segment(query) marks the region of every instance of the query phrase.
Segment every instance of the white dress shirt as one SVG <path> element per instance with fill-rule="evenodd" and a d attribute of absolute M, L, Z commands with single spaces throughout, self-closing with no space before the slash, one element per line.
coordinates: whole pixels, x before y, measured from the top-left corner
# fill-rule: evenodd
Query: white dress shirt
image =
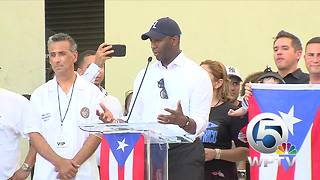
<path fill-rule="evenodd" d="M 196 126 L 196 136 L 203 132 L 207 126 L 212 96 L 212 84 L 207 72 L 198 65 L 188 58 L 181 52 L 166 68 L 158 61 L 150 66 L 148 70 L 138 96 L 130 118 L 129 123 L 146 122 L 157 122 L 157 116 L 160 114 L 166 114 L 163 108 L 168 108 L 176 110 L 177 104 L 180 99 L 182 107 L 183 114 L 195 120 Z M 145 70 L 143 68 L 138 75 L 134 83 L 134 92 L 130 107 L 131 107 L 138 90 L 143 74 Z M 171 132 L 175 134 L 188 134 L 184 130 L 177 125 L 165 125 L 168 130 L 167 134 Z M 162 89 L 158 87 L 158 82 L 160 79 L 164 79 L 164 85 L 169 99 L 164 99 L 160 97 L 160 92 Z"/>
<path fill-rule="evenodd" d="M 79 127 L 79 124 L 87 122 L 101 122 L 96 115 L 96 110 L 99 109 L 99 102 L 101 102 L 103 95 L 99 89 L 95 86 L 78 75 L 74 86 L 74 90 L 68 111 L 62 127 L 60 126 L 61 121 L 59 109 L 58 92 L 59 91 L 60 104 L 62 117 L 64 116 L 67 109 L 68 103 L 72 93 L 72 86 L 67 94 L 59 86 L 57 92 L 57 82 L 55 78 L 36 89 L 31 96 L 31 102 L 38 115 L 43 120 L 41 121 L 42 127 L 42 134 L 43 136 L 54 151 L 60 156 L 68 159 L 72 159 L 82 147 L 90 133 L 82 131 Z M 34 180 L 38 180 L 42 179 L 51 180 L 56 179 L 57 173 L 54 166 L 48 161 L 38 154 L 37 153 L 34 176 Z M 82 164 L 78 171 L 75 180 L 99 179 L 98 172 L 94 155 Z M 61 141 L 61 136 L 66 145 L 62 147 L 59 147 L 56 142 Z"/>
<path fill-rule="evenodd" d="M 30 103 L 27 99 L 20 95 L 9 91 L 4 89 L 0 89 L 0 158 L 1 156 L 0 165 L 0 179 L 6 179 L 10 178 L 19 167 L 20 141 L 20 136 L 26 137 L 27 133 L 34 132 L 39 132 L 40 128 L 36 125 L 40 122 L 35 117 L 35 113 L 32 113 L 32 109 Z"/>

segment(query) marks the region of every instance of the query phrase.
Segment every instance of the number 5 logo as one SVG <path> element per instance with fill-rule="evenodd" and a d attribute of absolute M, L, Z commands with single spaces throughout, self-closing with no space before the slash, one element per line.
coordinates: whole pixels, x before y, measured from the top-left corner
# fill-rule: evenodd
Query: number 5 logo
<path fill-rule="evenodd" d="M 250 146 L 254 148 L 255 150 L 260 152 L 263 153 L 272 153 L 276 151 L 278 146 L 283 142 L 287 142 L 288 138 L 288 130 L 286 126 L 281 117 L 275 114 L 271 113 L 261 113 L 253 118 L 248 125 L 247 131 L 246 133 Z"/>

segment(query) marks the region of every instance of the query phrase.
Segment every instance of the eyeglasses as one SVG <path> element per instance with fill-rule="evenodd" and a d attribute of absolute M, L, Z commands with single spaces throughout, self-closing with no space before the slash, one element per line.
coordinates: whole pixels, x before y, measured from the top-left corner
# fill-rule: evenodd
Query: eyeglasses
<path fill-rule="evenodd" d="M 164 83 L 164 79 L 163 78 L 159 80 L 158 83 L 158 87 L 161 88 L 160 95 L 161 98 L 164 99 L 168 99 L 168 95 L 166 90 L 165 87 Z"/>

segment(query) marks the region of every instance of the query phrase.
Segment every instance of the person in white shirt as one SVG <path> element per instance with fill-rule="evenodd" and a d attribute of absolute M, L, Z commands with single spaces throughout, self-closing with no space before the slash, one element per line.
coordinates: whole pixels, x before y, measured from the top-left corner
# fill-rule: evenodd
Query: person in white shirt
<path fill-rule="evenodd" d="M 104 79 L 105 73 L 105 68 L 103 63 L 102 66 L 93 83 L 99 88 L 104 95 L 105 95 L 103 100 L 106 108 L 111 112 L 114 119 L 118 119 L 122 116 L 123 112 L 122 111 L 122 107 L 119 100 L 115 97 L 109 94 L 101 85 L 101 84 Z M 87 50 L 81 53 L 80 54 L 78 60 L 75 65 L 76 65 L 77 72 L 81 75 L 85 74 L 84 73 L 90 65 L 91 64 L 95 62 L 96 55 L 96 51 L 91 50 Z M 100 145 L 97 149 L 96 154 L 97 165 L 100 166 L 100 151 L 101 147 Z"/>
<path fill-rule="evenodd" d="M 55 73 L 55 77 L 35 90 L 32 94 L 31 99 L 31 103 L 41 121 L 42 134 L 46 141 L 57 156 L 66 160 L 72 167 L 69 166 L 65 171 L 59 169 L 55 164 L 54 159 L 49 159 L 37 154 L 33 180 L 44 179 L 48 180 L 53 179 L 69 179 L 74 178 L 78 180 L 95 179 L 99 179 L 98 175 L 98 171 L 93 154 L 101 141 L 99 135 L 90 133 L 80 130 L 79 125 L 83 123 L 100 122 L 95 110 L 99 109 L 99 103 L 102 99 L 103 95 L 97 87 L 85 80 L 74 71 L 74 64 L 77 59 L 77 46 L 74 40 L 69 35 L 62 33 L 58 33 L 49 38 L 48 43 L 49 61 Z M 39 147 L 35 149 L 39 152 Z"/>
<path fill-rule="evenodd" d="M 37 120 L 32 112 L 32 109 L 30 103 L 27 99 L 20 95 L 12 92 L 5 89 L 0 89 L 0 150 L 0 155 L 1 159 L 0 168 L 0 179 L 7 179 L 15 177 L 27 178 L 31 171 L 31 163 L 29 155 L 24 162 L 20 168 L 19 166 L 20 140 L 20 137 L 28 138 L 28 133 L 39 132 L 41 129 L 33 124 L 38 124 Z"/>
<path fill-rule="evenodd" d="M 180 38 L 181 32 L 177 23 L 169 17 L 165 17 L 157 20 L 151 26 L 150 30 L 140 37 L 144 40 L 150 39 L 152 51 L 158 61 L 150 66 L 147 72 L 139 94 L 133 108 L 131 103 L 132 112 L 131 117 L 128 119 L 129 123 L 134 122 L 158 122 L 167 125 L 168 131 L 184 134 L 192 134 L 196 137 L 200 135 L 207 127 L 209 113 L 212 94 L 212 87 L 210 79 L 207 73 L 197 64 L 185 56 L 180 49 Z M 199 180 L 203 179 L 204 167 L 204 154 L 203 147 L 197 137 L 194 142 L 189 144 L 170 144 L 168 169 L 169 179 Z M 133 98 L 136 97 L 138 88 L 141 81 L 144 70 L 141 70 L 134 83 Z"/>
<path fill-rule="evenodd" d="M 142 40 L 150 39 L 152 50 L 158 61 L 150 66 L 136 101 L 136 105 L 132 108 L 133 100 L 131 103 L 132 112 L 131 116 L 127 119 L 129 123 L 134 122 L 158 122 L 163 124 L 167 124 L 167 128 L 176 133 L 188 134 L 192 134 L 196 137 L 200 136 L 207 127 L 212 96 L 212 85 L 209 77 L 206 71 L 183 54 L 180 49 L 180 38 L 181 32 L 177 23 L 173 20 L 169 18 L 161 18 L 152 24 L 150 31 L 142 35 Z M 193 143 L 189 144 L 171 144 L 169 151 L 169 179 L 178 179 L 195 180 L 204 178 L 204 148 L 197 137 Z M 93 81 L 105 60 L 111 58 L 110 54 L 113 53 L 112 47 L 103 42 L 98 48 L 95 63 L 91 63 L 84 75 L 89 80 Z M 144 71 L 141 71 L 135 80 L 133 98 L 134 100 Z M 102 114 L 101 117 L 106 118 L 112 116 Z"/>
<path fill-rule="evenodd" d="M 99 84 L 98 86 L 101 87 L 100 84 L 102 80 L 103 78 L 101 80 L 101 76 L 102 68 L 104 71 L 104 65 L 106 60 L 112 58 L 111 54 L 115 52 L 112 48 L 112 45 L 108 45 L 105 41 L 104 43 L 100 44 L 97 50 L 95 55 L 95 59 L 94 60 L 92 56 L 90 59 L 91 63 L 86 65 L 87 66 L 85 70 L 79 70 L 79 72 L 84 79 L 90 82 L 95 84 Z M 103 112 L 97 112 L 97 116 L 98 114 L 100 119 L 104 120 L 105 123 L 110 123 L 110 122 L 114 123 L 117 122 L 117 116 L 120 111 L 117 105 L 113 106 L 113 105 L 106 107 L 105 104 L 100 104 L 101 108 L 102 108 Z M 116 100 L 110 96 L 105 99 L 113 102 L 109 104 L 117 104 Z M 102 92 L 106 93 L 106 91 L 105 90 L 100 88 Z M 113 113 L 110 112 L 113 111 Z M 122 112 L 122 107 L 121 110 Z"/>
<path fill-rule="evenodd" d="M 0 97 L 2 100 L 0 104 L 0 155 L 1 159 L 0 168 L 0 179 L 24 179 L 29 176 L 31 169 L 35 162 L 36 150 L 44 157 L 54 164 L 57 172 L 59 172 L 62 178 L 76 173 L 77 171 L 73 161 L 62 158 L 55 153 L 53 151 L 44 139 L 41 134 L 40 118 L 37 118 L 33 111 L 32 107 L 29 101 L 22 96 L 4 89 L 0 89 Z M 29 150 L 24 162 L 20 168 L 18 168 L 19 146 L 20 138 L 21 136 L 25 137 L 29 137 L 32 145 Z"/>
<path fill-rule="evenodd" d="M 104 80 L 105 74 L 105 68 L 104 64 L 102 64 L 100 70 L 95 79 L 93 82 L 101 91 L 104 95 L 105 95 L 104 100 L 106 106 L 111 112 L 116 119 L 121 117 L 123 113 L 121 104 L 119 100 L 106 91 L 101 85 L 102 81 Z M 76 69 L 79 74 L 82 75 L 84 74 L 89 66 L 95 62 L 96 56 L 96 51 L 90 50 L 86 50 L 80 54 L 78 60 L 75 65 L 76 65 Z"/>

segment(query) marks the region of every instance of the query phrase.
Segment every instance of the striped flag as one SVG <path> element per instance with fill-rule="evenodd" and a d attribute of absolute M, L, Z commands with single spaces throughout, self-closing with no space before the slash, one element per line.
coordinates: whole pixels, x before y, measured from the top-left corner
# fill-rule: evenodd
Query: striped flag
<path fill-rule="evenodd" d="M 299 180 L 304 179 L 309 180 L 319 180 L 320 176 L 319 172 L 320 168 L 320 99 L 320 85 L 288 85 L 253 84 L 253 95 L 249 100 L 249 122 L 246 133 L 250 148 L 250 155 L 248 159 L 251 166 L 250 173 L 251 180 L 278 180 L 282 179 L 291 180 Z"/>
<path fill-rule="evenodd" d="M 113 134 L 104 134 L 102 139 L 101 146 L 100 171 L 101 180 L 144 180 L 144 136 L 140 133 L 115 133 Z"/>

